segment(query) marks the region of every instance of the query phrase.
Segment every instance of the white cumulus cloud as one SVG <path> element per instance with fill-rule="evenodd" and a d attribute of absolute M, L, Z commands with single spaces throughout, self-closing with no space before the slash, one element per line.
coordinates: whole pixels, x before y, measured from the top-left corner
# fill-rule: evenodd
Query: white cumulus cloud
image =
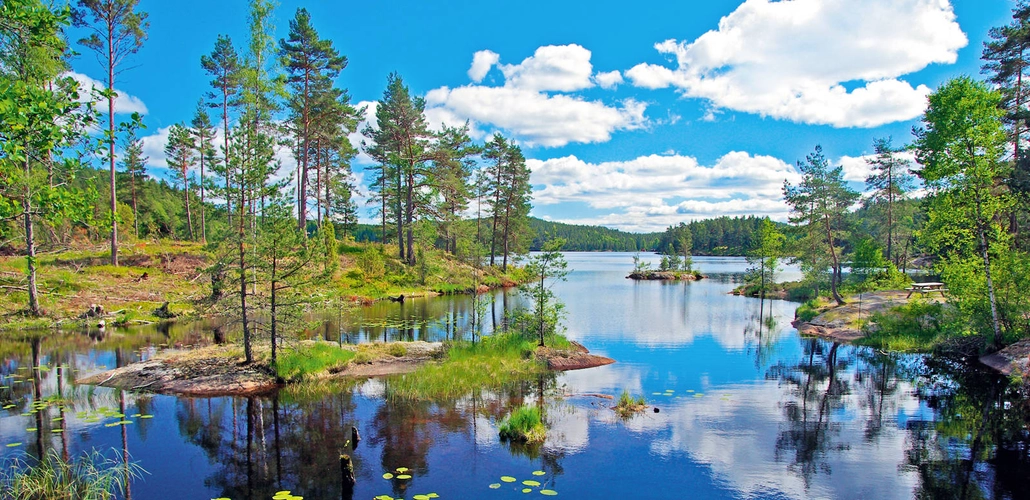
<path fill-rule="evenodd" d="M 115 88 L 117 95 L 114 104 L 114 114 L 129 114 L 133 113 L 148 114 L 147 107 L 141 99 Z M 90 98 L 90 90 L 95 88 L 98 92 L 106 88 L 107 85 L 84 74 L 73 72 L 66 72 L 63 76 L 71 77 L 80 85 L 80 98 L 84 101 Z M 108 109 L 106 103 L 106 99 L 102 99 L 102 104 L 98 104 L 97 109 L 103 113 L 107 113 Z"/>
<path fill-rule="evenodd" d="M 605 89 L 611 89 L 624 82 L 622 75 L 619 71 L 615 70 L 616 71 L 604 72 L 599 72 L 594 75 L 594 81 L 601 87 Z"/>
<path fill-rule="evenodd" d="M 750 154 L 745 152 L 729 152 L 710 166 L 701 165 L 694 157 L 679 155 L 648 155 L 625 161 L 590 163 L 573 156 L 542 160 L 528 160 L 534 186 L 534 204 L 542 206 L 564 203 L 581 203 L 607 214 L 573 221 L 636 231 L 655 231 L 679 222 L 728 215 L 767 215 L 780 220 L 785 219 L 788 210 L 782 199 L 783 181 L 798 183 L 800 176 L 794 167 L 774 157 Z"/>
<path fill-rule="evenodd" d="M 499 55 L 489 50 L 481 50 L 473 54 L 473 61 L 468 71 L 468 75 L 472 82 L 480 83 L 492 67 L 499 62 Z"/>
<path fill-rule="evenodd" d="M 647 124 L 645 103 L 632 99 L 611 103 L 588 99 L 574 93 L 598 85 L 608 89 L 623 81 L 619 71 L 594 74 L 590 51 L 579 44 L 539 46 L 533 54 L 517 64 L 500 64 L 500 55 L 488 50 L 475 52 L 468 74 L 473 83 L 455 88 L 442 87 L 429 91 L 426 96 L 426 115 L 432 127 L 438 128 L 442 125 L 459 126 L 469 121 L 473 138 L 483 138 L 494 132 L 502 132 L 529 146 L 559 147 L 571 143 L 595 143 L 609 141 L 614 131 L 642 128 Z M 504 76 L 503 86 L 492 86 L 479 84 L 495 65 Z"/>
<path fill-rule="evenodd" d="M 915 86 L 898 78 L 934 64 L 954 64 L 958 50 L 968 44 L 948 0 L 868 0 L 859 4 L 849 0 L 748 0 L 719 22 L 719 27 L 690 42 L 669 40 L 654 45 L 658 51 L 675 58 L 676 68 L 642 63 L 625 72 L 634 85 L 646 88 L 677 87 L 685 96 L 709 99 L 714 106 L 799 122 L 844 127 L 870 127 L 913 118 L 921 114 L 930 89 L 924 85 Z"/>

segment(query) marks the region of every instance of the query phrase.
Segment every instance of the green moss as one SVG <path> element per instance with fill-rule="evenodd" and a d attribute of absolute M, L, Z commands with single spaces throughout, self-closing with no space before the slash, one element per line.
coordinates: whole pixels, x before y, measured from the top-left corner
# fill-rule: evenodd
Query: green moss
<path fill-rule="evenodd" d="M 540 409 L 530 405 L 523 405 L 515 410 L 499 424 L 499 435 L 502 440 L 509 440 L 521 442 L 543 442 L 546 436 L 546 429 L 543 423 Z"/>

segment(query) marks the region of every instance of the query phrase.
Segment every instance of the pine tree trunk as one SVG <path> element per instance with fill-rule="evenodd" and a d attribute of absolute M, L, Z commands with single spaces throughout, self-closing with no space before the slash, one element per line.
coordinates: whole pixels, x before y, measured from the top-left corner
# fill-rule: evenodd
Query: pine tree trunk
<path fill-rule="evenodd" d="M 138 239 L 139 236 L 138 231 L 138 219 L 137 198 L 135 180 L 135 170 L 130 171 L 130 183 L 132 200 L 132 204 L 134 219 L 134 237 Z"/>
<path fill-rule="evenodd" d="M 831 292 L 832 296 L 839 306 L 846 303 L 839 293 L 838 288 L 838 283 L 840 280 L 840 264 L 834 244 L 829 218 L 824 218 L 825 229 L 829 248 L 832 260 L 831 284 Z"/>
<path fill-rule="evenodd" d="M 225 198 L 228 224 L 231 229 L 232 226 L 232 216 L 233 212 L 231 202 L 231 168 L 229 158 L 229 137 L 228 114 L 227 108 L 228 104 L 227 96 L 228 94 L 228 88 L 223 85 L 223 101 L 222 106 L 223 110 L 222 114 L 223 120 L 223 132 L 224 146 L 223 157 L 225 172 Z"/>
<path fill-rule="evenodd" d="M 111 93 L 108 98 L 109 152 L 110 173 L 111 221 L 111 264 L 118 267 L 118 235 L 116 214 L 117 210 L 116 187 L 115 144 L 114 103 L 115 98 L 114 91 L 114 67 L 115 67 L 113 42 L 114 38 L 114 25 L 109 21 L 108 26 L 108 92 Z"/>
<path fill-rule="evenodd" d="M 195 236 L 194 231 L 189 196 L 189 182 L 187 177 L 187 170 L 184 164 L 183 171 L 184 193 L 185 204 L 187 219 L 189 237 L 191 241 L 195 241 Z"/>
<path fill-rule="evenodd" d="M 206 244 L 206 218 L 204 202 L 205 195 L 204 188 L 205 165 L 204 150 L 204 137 L 201 135 L 200 171 L 200 206 L 201 228 L 201 239 L 202 243 Z"/>

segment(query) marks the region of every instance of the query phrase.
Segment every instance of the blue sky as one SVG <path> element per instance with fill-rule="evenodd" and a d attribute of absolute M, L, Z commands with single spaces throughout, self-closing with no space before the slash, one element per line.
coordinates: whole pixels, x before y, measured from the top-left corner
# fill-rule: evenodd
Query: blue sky
<path fill-rule="evenodd" d="M 307 7 L 317 30 L 350 59 L 337 84 L 349 90 L 355 104 L 379 100 L 389 72 L 398 71 L 413 91 L 426 96 L 430 122 L 458 124 L 470 119 L 480 140 L 499 130 L 521 143 L 534 177 L 534 216 L 561 221 L 602 225 L 633 231 L 659 230 L 677 222 L 726 215 L 758 214 L 783 219 L 787 213 L 778 193 L 784 180 L 797 181 L 794 164 L 818 145 L 856 181 L 864 178 L 864 160 L 875 137 L 892 136 L 897 144 L 908 143 L 929 92 L 948 78 L 962 74 L 979 75 L 981 47 L 989 28 L 1009 22 L 1010 0 L 848 0 L 625 2 L 427 2 L 423 0 L 358 2 L 282 1 L 276 12 L 277 38 L 286 37 L 288 21 L 299 7 Z M 115 83 L 124 96 L 118 109 L 145 111 L 145 144 L 155 173 L 164 165 L 161 150 L 171 124 L 189 120 L 210 79 L 199 66 L 200 56 L 211 52 L 218 33 L 230 35 L 240 51 L 246 43 L 247 1 L 140 0 L 140 8 L 149 13 L 149 39 Z M 90 54 L 73 60 L 73 72 L 99 80 L 105 73 Z M 365 157 L 353 167 L 360 181 Z"/>

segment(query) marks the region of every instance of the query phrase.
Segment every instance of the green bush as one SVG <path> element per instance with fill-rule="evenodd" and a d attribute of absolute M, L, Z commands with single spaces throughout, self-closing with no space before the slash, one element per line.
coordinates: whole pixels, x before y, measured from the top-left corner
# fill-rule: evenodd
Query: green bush
<path fill-rule="evenodd" d="M 522 442 L 542 442 L 546 436 L 546 429 L 543 423 L 540 409 L 530 405 L 523 405 L 513 411 L 507 418 L 503 420 L 499 426 L 499 435 L 502 440 L 508 440 Z"/>
<path fill-rule="evenodd" d="M 382 278 L 386 272 L 386 264 L 385 259 L 378 245 L 370 245 L 356 258 L 358 270 L 360 269 L 364 278 L 372 280 Z"/>
<path fill-rule="evenodd" d="M 795 316 L 799 321 L 806 322 L 811 320 L 820 314 L 818 301 L 813 299 L 806 302 L 799 306 L 795 312 Z"/>
<path fill-rule="evenodd" d="M 387 349 L 388 354 L 395 357 L 404 357 L 407 353 L 407 349 L 403 344 L 399 343 L 391 343 Z"/>

